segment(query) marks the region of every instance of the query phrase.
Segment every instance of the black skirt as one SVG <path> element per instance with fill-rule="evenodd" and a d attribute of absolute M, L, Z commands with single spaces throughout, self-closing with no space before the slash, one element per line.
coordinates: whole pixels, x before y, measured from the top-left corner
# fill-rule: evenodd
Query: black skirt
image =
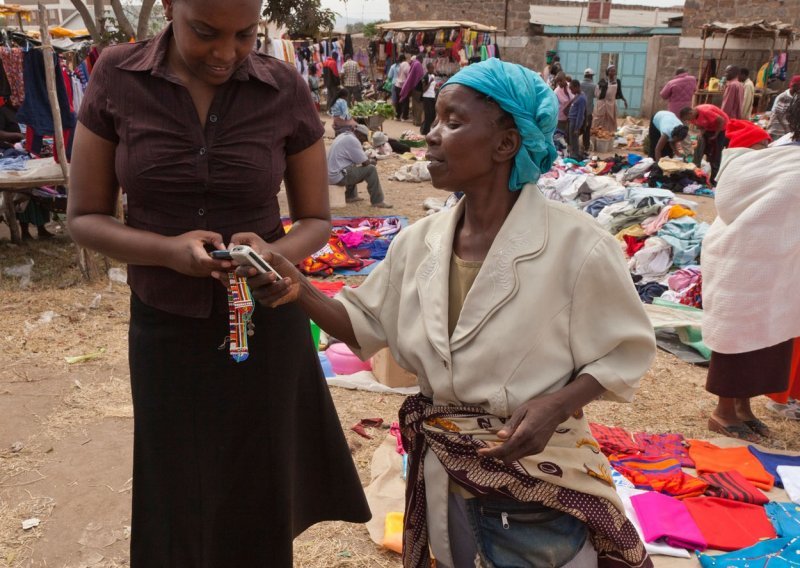
<path fill-rule="evenodd" d="M 733 354 L 724 354 L 712 352 L 707 379 L 706 390 L 718 396 L 728 398 L 749 398 L 760 395 L 781 392 L 787 389 L 791 370 L 791 363 L 793 348 L 793 339 L 770 347 L 748 352 Z"/>
<path fill-rule="evenodd" d="M 251 339 L 249 360 L 236 364 L 226 349 L 218 350 L 228 333 L 227 314 L 219 312 L 206 320 L 177 316 L 146 306 L 132 293 L 129 350 L 134 412 L 134 457 L 131 568 L 163 568 L 292 567 L 292 539 L 314 523 L 330 519 L 362 523 L 371 518 L 367 503 L 312 343 L 308 318 L 293 304 L 270 310 L 257 306 L 254 316 L 255 334 Z"/>

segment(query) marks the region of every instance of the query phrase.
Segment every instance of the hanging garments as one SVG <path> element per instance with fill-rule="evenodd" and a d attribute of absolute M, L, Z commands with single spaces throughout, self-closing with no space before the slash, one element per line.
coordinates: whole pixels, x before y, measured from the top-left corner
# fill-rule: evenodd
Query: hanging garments
<path fill-rule="evenodd" d="M 45 75 L 44 56 L 41 50 L 32 49 L 25 54 L 23 71 L 25 86 L 25 100 L 17 114 L 17 121 L 33 129 L 39 135 L 52 135 L 54 131 L 53 118 L 48 99 Z M 61 73 L 56 73 L 55 79 L 57 95 L 61 116 L 62 126 L 65 131 L 75 127 L 75 114 L 71 112 L 66 87 Z M 57 56 L 53 52 L 52 57 L 56 69 L 60 69 Z"/>
<path fill-rule="evenodd" d="M 10 100 L 12 105 L 17 108 L 21 107 L 24 101 L 25 95 L 23 64 L 24 54 L 22 48 L 0 48 L 0 60 L 2 60 L 4 70 L 11 88 Z"/>

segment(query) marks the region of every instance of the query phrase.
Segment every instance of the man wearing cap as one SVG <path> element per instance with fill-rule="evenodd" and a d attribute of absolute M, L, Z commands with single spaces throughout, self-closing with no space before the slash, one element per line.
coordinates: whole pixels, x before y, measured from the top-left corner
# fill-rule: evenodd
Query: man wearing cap
<path fill-rule="evenodd" d="M 582 130 L 582 142 L 584 153 L 588 153 L 590 148 L 590 144 L 592 121 L 592 115 L 594 108 L 595 91 L 596 85 L 593 80 L 594 72 L 590 67 L 584 70 L 584 77 L 580 84 L 581 90 L 586 98 L 586 107 L 585 118 Z"/>
<path fill-rule="evenodd" d="M 378 208 L 389 208 L 393 206 L 384 202 L 384 196 L 376 167 L 368 158 L 361 145 L 369 139 L 369 129 L 364 125 L 359 124 L 354 131 L 344 131 L 336 137 L 328 152 L 328 172 L 330 184 L 346 187 L 345 196 L 347 203 L 353 203 L 364 200 L 357 195 L 357 183 L 367 182 L 367 188 L 372 206 Z"/>
<path fill-rule="evenodd" d="M 788 89 L 776 97 L 772 110 L 769 122 L 767 126 L 767 131 L 773 140 L 777 140 L 791 131 L 787 118 L 788 109 L 794 97 L 800 95 L 800 75 L 796 75 L 791 78 Z"/>
<path fill-rule="evenodd" d="M 678 115 L 682 109 L 691 106 L 693 97 L 697 86 L 697 80 L 694 76 L 690 75 L 685 67 L 678 67 L 675 72 L 675 76 L 669 81 L 665 85 L 660 92 L 660 97 L 668 102 L 668 110 L 676 115 Z"/>

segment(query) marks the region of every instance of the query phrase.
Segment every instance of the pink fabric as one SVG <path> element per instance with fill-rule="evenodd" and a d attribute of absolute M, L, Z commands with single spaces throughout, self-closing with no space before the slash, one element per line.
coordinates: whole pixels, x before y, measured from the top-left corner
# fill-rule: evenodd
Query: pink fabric
<path fill-rule="evenodd" d="M 565 107 L 573 97 L 568 89 L 562 89 L 561 87 L 557 87 L 554 91 L 557 97 L 559 104 L 559 108 L 557 120 L 560 121 L 568 121 L 568 116 L 565 111 Z"/>
<path fill-rule="evenodd" d="M 675 498 L 655 492 L 647 492 L 642 494 L 631 496 L 631 502 L 634 508 L 646 542 L 652 542 L 663 538 L 665 542 L 671 546 L 693 550 L 704 550 L 708 547 L 706 541 L 684 503 Z"/>
<path fill-rule="evenodd" d="M 364 236 L 365 236 L 363 232 L 351 232 L 347 233 L 343 233 L 339 234 L 340 240 L 349 248 L 358 248 L 364 240 Z"/>
<path fill-rule="evenodd" d="M 668 110 L 677 115 L 684 107 L 691 107 L 693 97 L 697 84 L 697 79 L 687 72 L 676 76 L 665 84 L 660 93 L 661 98 L 668 101 Z"/>
<path fill-rule="evenodd" d="M 641 223 L 641 225 L 647 235 L 655 235 L 669 220 L 669 212 L 672 206 L 666 206 L 661 211 L 658 216 L 648 218 Z"/>
<path fill-rule="evenodd" d="M 700 281 L 701 277 L 701 271 L 697 268 L 686 268 L 677 271 L 670 276 L 668 280 L 669 289 L 674 291 L 679 292 Z"/>
<path fill-rule="evenodd" d="M 739 80 L 731 80 L 726 83 L 721 110 L 727 114 L 730 119 L 742 119 L 742 110 L 744 98 L 744 86 Z"/>

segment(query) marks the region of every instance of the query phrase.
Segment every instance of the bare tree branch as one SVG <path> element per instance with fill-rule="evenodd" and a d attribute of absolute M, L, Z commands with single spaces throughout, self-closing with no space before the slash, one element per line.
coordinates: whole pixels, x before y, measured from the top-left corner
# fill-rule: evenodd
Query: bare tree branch
<path fill-rule="evenodd" d="M 101 39 L 98 29 L 86 4 L 81 0 L 71 0 L 72 3 L 81 16 L 84 23 L 91 36 L 94 43 L 98 44 Z"/>
<path fill-rule="evenodd" d="M 111 0 L 111 5 L 117 20 L 118 25 L 121 31 L 129 37 L 131 38 L 135 38 L 135 32 L 132 25 L 125 12 L 120 0 Z"/>
<path fill-rule="evenodd" d="M 142 4 L 138 22 L 136 38 L 138 40 L 142 40 L 150 36 L 149 22 L 153 7 L 155 3 L 155 0 L 142 0 Z"/>

